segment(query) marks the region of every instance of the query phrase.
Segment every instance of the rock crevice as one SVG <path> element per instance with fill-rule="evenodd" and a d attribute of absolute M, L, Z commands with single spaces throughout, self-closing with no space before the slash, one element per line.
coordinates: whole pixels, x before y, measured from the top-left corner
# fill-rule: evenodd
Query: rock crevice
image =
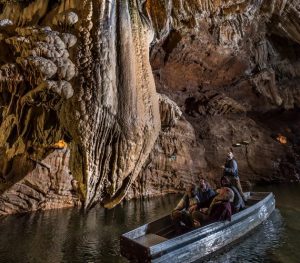
<path fill-rule="evenodd" d="M 221 173 L 220 168 L 227 150 L 241 141 L 248 141 L 249 145 L 234 149 L 239 163 L 243 183 L 263 181 L 299 181 L 300 166 L 295 160 L 299 154 L 299 124 L 300 88 L 298 84 L 300 69 L 300 16 L 299 1 L 271 0 L 241 0 L 237 1 L 127 0 L 122 1 L 78 0 L 51 1 L 32 0 L 28 1 L 3 1 L 0 12 L 0 154 L 0 214 L 12 213 L 59 207 L 81 204 L 87 209 L 99 202 L 110 209 L 126 198 L 151 196 L 180 191 L 188 184 L 197 182 L 201 176 L 217 184 Z M 279 134 L 287 140 L 277 140 Z"/>

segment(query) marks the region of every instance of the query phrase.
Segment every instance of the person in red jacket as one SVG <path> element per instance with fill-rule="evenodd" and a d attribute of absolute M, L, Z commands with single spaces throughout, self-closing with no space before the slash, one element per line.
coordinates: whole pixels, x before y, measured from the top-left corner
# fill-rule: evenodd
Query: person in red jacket
<path fill-rule="evenodd" d="M 198 226 L 202 226 L 208 224 L 219 221 L 227 221 L 225 220 L 231 221 L 232 211 L 230 202 L 232 201 L 234 197 L 234 193 L 231 189 L 226 187 L 221 188 L 217 190 L 218 195 L 214 198 L 209 208 L 207 209 L 201 209 L 198 211 L 193 212 L 192 216 L 194 221 L 194 225 Z"/>
<path fill-rule="evenodd" d="M 221 186 L 223 187 L 227 187 L 231 189 L 234 193 L 234 198 L 232 203 L 231 201 L 232 211 L 234 213 L 236 213 L 245 208 L 245 204 L 243 199 L 236 187 L 232 185 L 230 181 L 229 181 L 227 177 L 223 176 L 221 179 Z"/>

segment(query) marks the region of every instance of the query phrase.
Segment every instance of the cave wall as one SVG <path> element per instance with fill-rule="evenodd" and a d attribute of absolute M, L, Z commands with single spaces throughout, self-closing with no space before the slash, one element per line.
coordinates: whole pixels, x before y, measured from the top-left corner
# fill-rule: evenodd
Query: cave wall
<path fill-rule="evenodd" d="M 166 95 L 177 104 L 183 114 L 178 125 L 160 136 L 152 153 L 155 157 L 151 158 L 133 187 L 132 195 L 141 193 L 147 196 L 179 191 L 182 187 L 181 183 L 197 183 L 200 178 L 205 177 L 214 185 L 218 185 L 222 172 L 220 166 L 224 163 L 227 152 L 232 149 L 239 164 L 239 173 L 245 189 L 249 189 L 254 183 L 284 182 L 299 181 L 299 132 L 300 116 L 299 107 L 300 103 L 299 70 L 299 1 L 188 1 L 159 2 L 151 0 L 148 7 L 154 18 L 159 12 L 160 19 L 152 21 L 157 32 L 156 41 L 152 46 L 150 59 L 158 92 Z M 171 160 L 172 152 L 184 157 L 185 162 Z M 277 139 L 280 134 L 288 139 L 286 144 L 281 144 Z M 177 140 L 171 143 L 166 141 L 171 132 Z M 244 141 L 250 144 L 233 147 L 238 143 Z M 182 138 L 182 127 L 188 138 Z M 190 128 L 195 131 L 189 133 Z"/>
<path fill-rule="evenodd" d="M 149 59 L 149 46 L 153 36 L 149 20 L 140 14 L 139 1 L 42 1 L 27 1 L 7 2 L 1 6 L 1 44 L 2 48 L 1 69 L 2 120 L 1 125 L 2 136 L 0 146 L 3 153 L 1 193 L 5 202 L 9 201 L 4 195 L 13 185 L 26 177 L 57 148 L 67 148 L 71 151 L 68 164 L 71 173 L 78 186 L 77 194 L 86 210 L 98 202 L 107 207 L 113 207 L 123 199 L 151 150 L 160 130 L 159 104 Z M 26 164 L 26 169 L 18 169 L 19 158 Z M 65 145 L 57 147 L 60 140 Z M 28 210 L 33 210 L 32 206 L 28 204 Z"/>
<path fill-rule="evenodd" d="M 241 179 L 245 186 L 258 182 L 298 181 L 300 171 L 299 163 L 300 91 L 299 82 L 300 26 L 300 2 L 279 0 L 242 0 L 236 1 L 200 0 L 194 1 L 172 0 L 128 0 L 124 1 L 84 0 L 36 1 L 2 1 L 0 7 L 0 153 L 0 214 L 21 212 L 82 204 L 87 210 L 98 202 L 111 209 L 125 198 L 152 196 L 182 191 L 187 184 L 196 182 L 203 176 L 216 185 L 222 173 L 220 167 L 229 148 L 238 142 L 247 141 L 247 145 L 233 148 L 239 164 Z M 277 138 L 281 133 L 288 143 L 280 143 Z"/>

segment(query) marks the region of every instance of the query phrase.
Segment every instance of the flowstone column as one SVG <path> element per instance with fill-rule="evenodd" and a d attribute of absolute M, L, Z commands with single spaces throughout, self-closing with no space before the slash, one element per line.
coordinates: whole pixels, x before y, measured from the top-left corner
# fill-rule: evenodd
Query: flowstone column
<path fill-rule="evenodd" d="M 149 46 L 153 36 L 148 23 L 142 18 L 136 1 L 103 1 L 97 0 L 85 3 L 84 9 L 85 17 L 81 22 L 78 60 L 79 70 L 79 86 L 75 88 L 76 93 L 72 101 L 72 105 L 66 107 L 64 116 L 66 128 L 71 131 L 74 141 L 72 148 L 72 162 L 73 172 L 79 179 L 83 172 L 82 182 L 85 188 L 85 209 L 99 201 L 106 207 L 111 208 L 120 202 L 139 173 L 144 162 L 148 156 L 160 131 L 160 120 L 158 102 L 154 81 L 149 60 Z M 76 109 L 73 113 L 69 114 L 70 110 Z"/>
<path fill-rule="evenodd" d="M 123 199 L 149 154 L 160 131 L 160 121 L 158 100 L 149 60 L 149 47 L 153 37 L 152 29 L 149 22 L 140 9 L 140 2 L 136 0 L 121 1 L 117 0 L 87 0 L 43 1 L 38 0 L 29 2 L 10 2 L 1 6 L 0 14 L 1 24 L 1 45 L 11 45 L 14 49 L 13 56 L 2 56 L 0 61 L 9 61 L 0 69 L 1 87 L 1 128 L 5 136 L 0 136 L 0 149 L 7 157 L 4 164 L 0 162 L 0 169 L 7 180 L 0 188 L 4 194 L 18 181 L 26 177 L 28 172 L 32 170 L 52 151 L 50 146 L 63 139 L 68 142 L 63 146 L 70 148 L 70 172 L 76 180 L 74 184 L 86 210 L 98 202 L 109 208 L 113 207 Z M 30 163 L 29 169 L 17 172 L 15 158 L 22 158 L 24 163 Z M 7 93 L 2 87 L 9 87 L 13 99 L 9 100 Z M 16 111 L 16 118 L 11 117 L 11 111 Z M 38 156 L 39 163 L 31 161 Z"/>

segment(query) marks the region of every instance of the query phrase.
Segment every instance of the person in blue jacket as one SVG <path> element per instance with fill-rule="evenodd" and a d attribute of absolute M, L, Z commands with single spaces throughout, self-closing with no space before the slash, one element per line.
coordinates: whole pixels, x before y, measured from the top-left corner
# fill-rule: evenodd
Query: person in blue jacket
<path fill-rule="evenodd" d="M 245 202 L 246 200 L 246 198 L 243 192 L 242 188 L 238 174 L 238 165 L 236 160 L 235 159 L 232 151 L 229 151 L 226 158 L 225 165 L 222 166 L 223 170 L 223 176 L 225 176 L 231 183 L 233 185 L 236 187 L 244 200 Z"/>
<path fill-rule="evenodd" d="M 208 182 L 204 179 L 200 179 L 199 186 L 196 190 L 196 194 L 199 200 L 198 208 L 202 208 L 209 207 L 212 200 L 216 195 L 216 193 L 210 186 Z"/>

